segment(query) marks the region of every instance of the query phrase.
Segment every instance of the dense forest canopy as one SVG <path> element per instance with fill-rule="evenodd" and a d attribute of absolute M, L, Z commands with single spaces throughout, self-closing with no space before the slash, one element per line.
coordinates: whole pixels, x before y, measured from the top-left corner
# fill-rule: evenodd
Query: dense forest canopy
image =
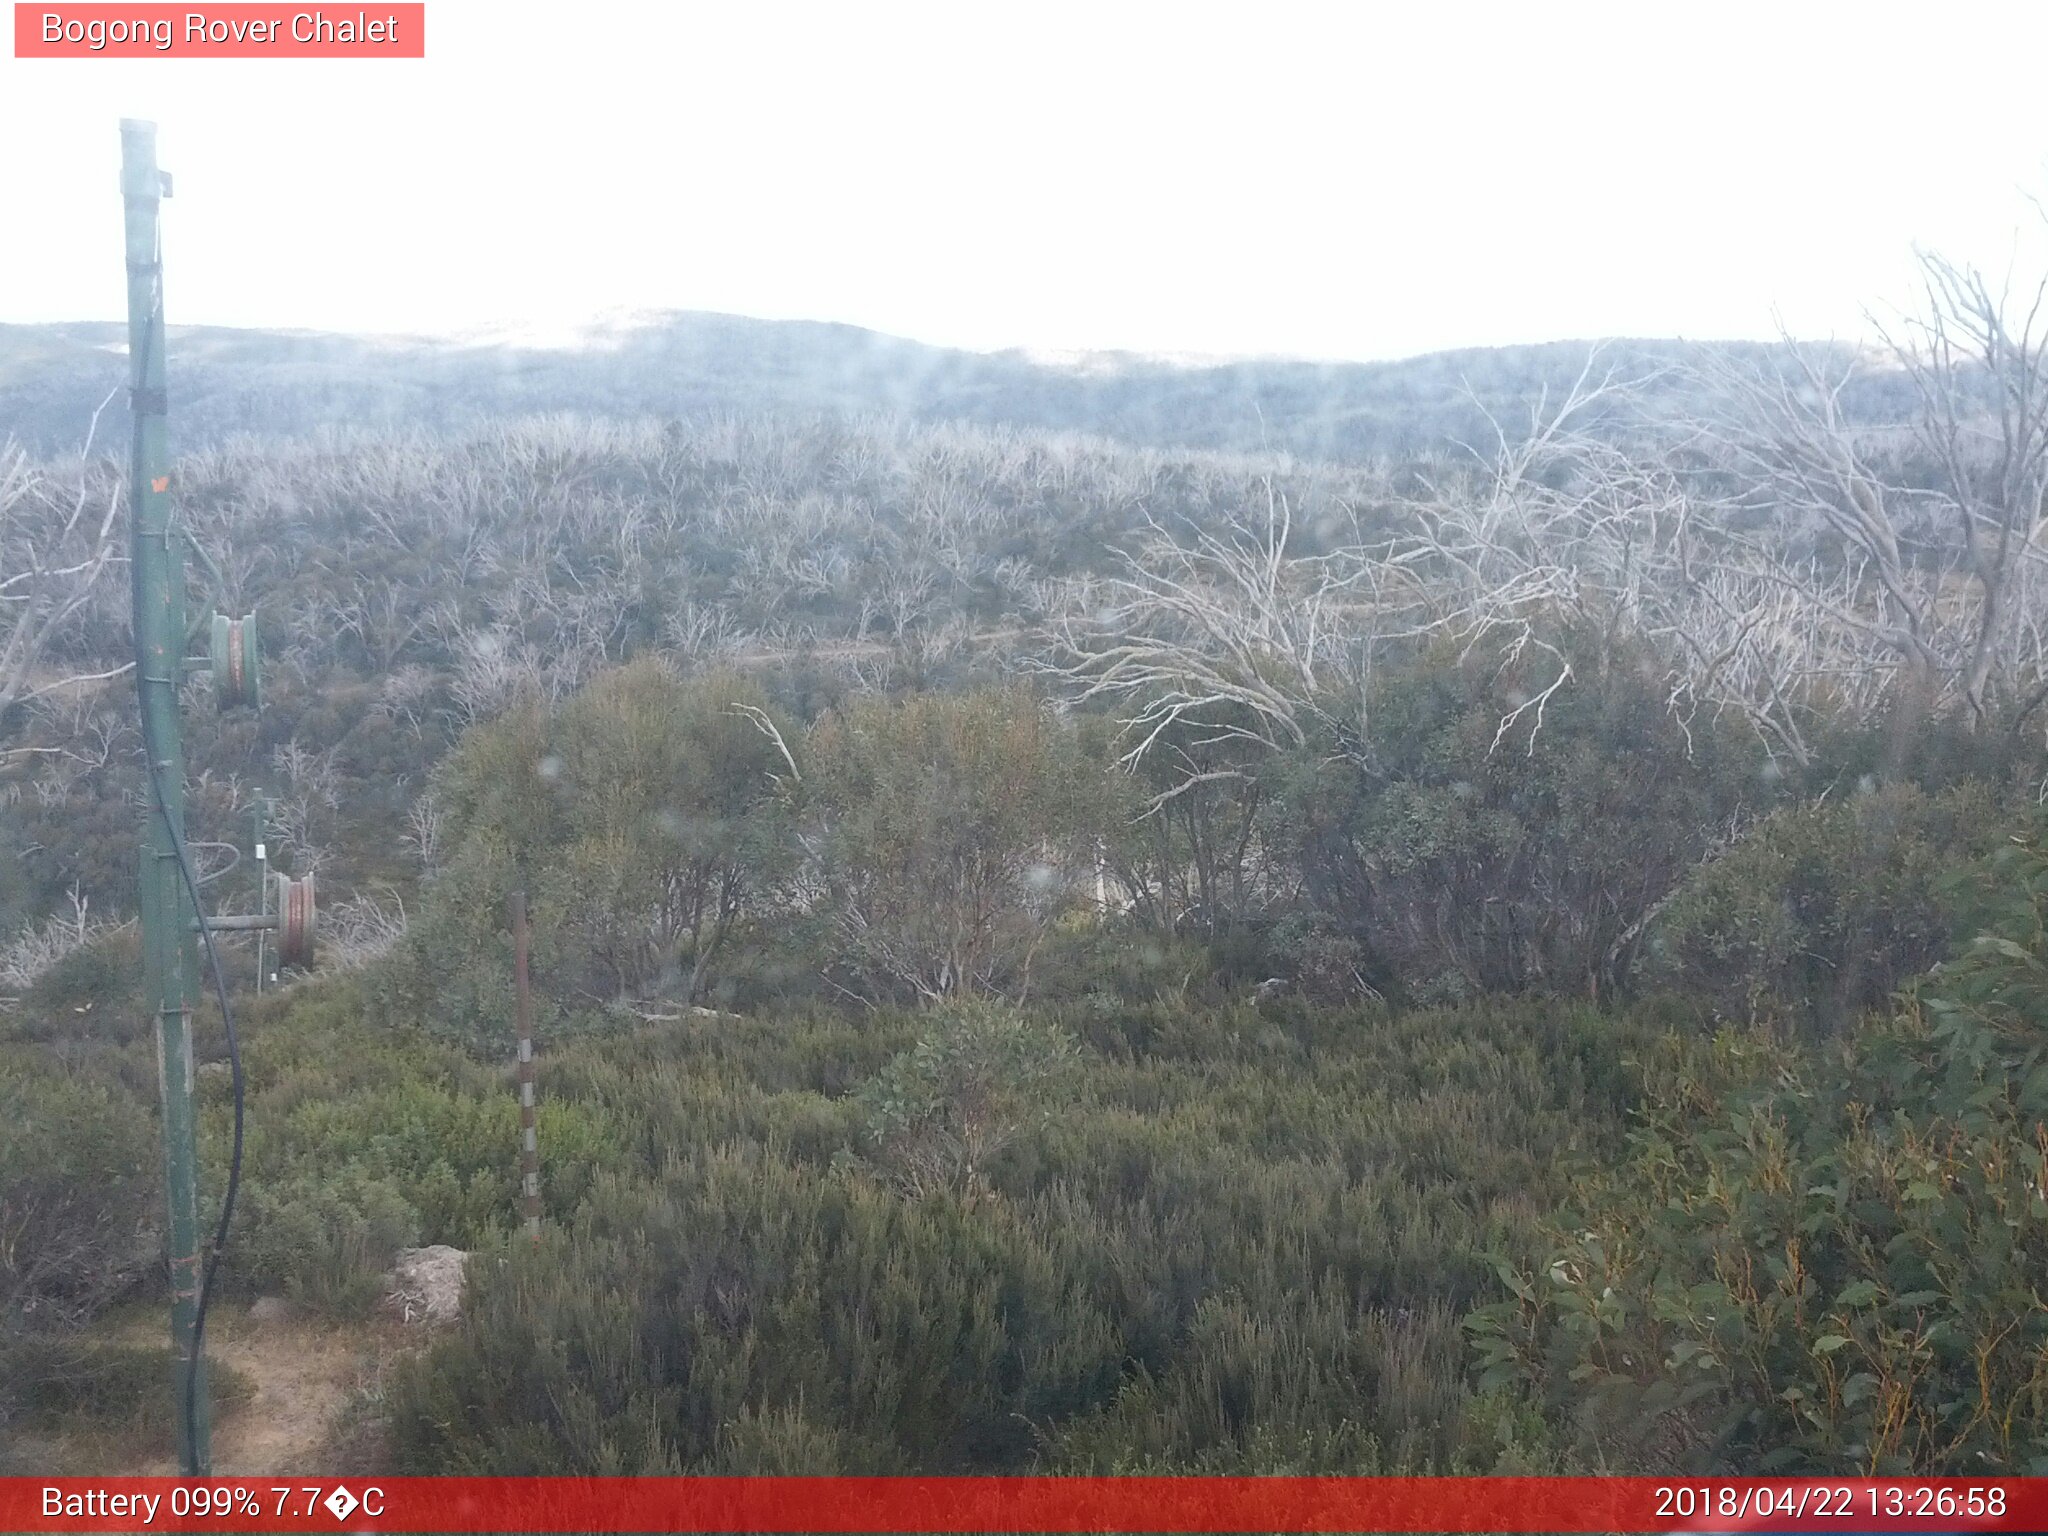
<path fill-rule="evenodd" d="M 279 866 L 320 877 L 326 924 L 318 963 L 250 1007 L 250 1210 L 223 1283 L 359 1319 L 395 1249 L 426 1241 L 497 1253 L 460 1325 L 400 1366 L 376 1413 L 384 1457 L 412 1471 L 1557 1470 L 1703 1466 L 1912 1472 L 2048 1470 L 2048 1203 L 2037 1175 L 2048 1071 L 2041 802 L 2048 734 L 2048 369 L 2034 312 L 1931 257 L 1927 308 L 1887 355 L 1799 345 L 1543 347 L 1378 365 L 1059 368 L 822 328 L 667 316 L 575 353 L 194 331 L 173 338 L 177 500 L 197 612 L 256 613 L 269 668 L 261 715 L 187 700 L 190 837 L 224 906 L 248 894 L 238 853 L 262 795 Z M 151 1271 L 147 1047 L 129 918 L 144 781 L 127 677 L 115 409 L 76 453 L 122 365 L 102 328 L 0 329 L 0 821 L 0 1350 L 0 1415 L 49 1432 L 93 1410 L 79 1382 L 122 1369 L 94 1322 Z M 510 1246 L 507 893 L 529 893 L 548 1080 L 548 1244 Z"/>

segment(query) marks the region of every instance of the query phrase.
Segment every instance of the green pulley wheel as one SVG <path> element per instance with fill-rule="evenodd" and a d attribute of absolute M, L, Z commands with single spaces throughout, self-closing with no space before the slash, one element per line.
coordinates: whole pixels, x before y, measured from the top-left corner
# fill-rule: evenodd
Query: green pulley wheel
<path fill-rule="evenodd" d="M 224 709 L 245 706 L 261 710 L 261 691 L 259 650 L 255 615 L 251 613 L 237 620 L 219 613 L 213 616 L 211 631 L 211 667 L 218 705 Z"/>

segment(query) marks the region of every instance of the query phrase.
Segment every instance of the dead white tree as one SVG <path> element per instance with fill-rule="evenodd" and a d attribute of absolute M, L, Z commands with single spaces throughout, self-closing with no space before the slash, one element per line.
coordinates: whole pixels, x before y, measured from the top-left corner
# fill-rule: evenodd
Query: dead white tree
<path fill-rule="evenodd" d="M 294 874 L 316 873 L 325 863 L 330 852 L 323 837 L 341 803 L 335 746 L 316 753 L 292 738 L 272 749 L 272 763 L 283 783 L 271 799 L 269 819 L 274 843 L 285 853 Z"/>
<path fill-rule="evenodd" d="M 81 463 L 62 475 L 31 462 L 25 450 L 11 442 L 0 444 L 0 718 L 16 705 L 62 689 L 123 675 L 130 665 L 51 665 L 68 628 L 94 600 L 107 569 L 122 562 L 116 530 L 122 487 L 119 476 L 90 458 L 90 439 Z"/>
<path fill-rule="evenodd" d="M 90 902 L 75 881 L 69 892 L 69 912 L 52 913 L 40 922 L 26 923 L 0 946 L 0 985 L 15 995 L 26 991 L 44 974 L 67 956 L 122 925 L 91 914 Z"/>
<path fill-rule="evenodd" d="M 1504 667 L 1539 652 L 1552 658 L 1548 681 L 1527 690 L 1500 722 L 1496 743 L 1520 721 L 1537 731 L 1545 704 L 1572 678 L 1571 664 L 1541 630 L 1542 620 L 1563 613 L 1634 633 L 1644 627 L 1656 579 L 1683 527 L 1686 504 L 1677 486 L 1576 427 L 1579 418 L 1626 390 L 1612 374 L 1596 378 L 1593 359 L 1561 402 L 1538 401 L 1525 436 L 1497 428 L 1498 446 L 1404 499 L 1381 487 L 1381 525 L 1369 536 L 1347 509 L 1351 538 L 1324 552 L 1298 552 L 1292 500 L 1266 476 L 1260 511 L 1177 536 L 1146 513 L 1147 541 L 1056 630 L 1050 667 L 1076 702 L 1108 700 L 1126 708 L 1124 765 L 1133 769 L 1161 748 L 1185 758 L 1183 776 L 1152 802 L 1154 808 L 1199 783 L 1244 775 L 1238 767 L 1202 767 L 1187 749 L 1237 740 L 1285 752 L 1317 741 L 1372 771 L 1368 688 L 1375 659 L 1390 646 L 1449 636 L 1469 648 L 1495 643 Z"/>
<path fill-rule="evenodd" d="M 1824 617 L 1837 637 L 1852 632 L 1877 650 L 1877 675 L 1887 682 L 1901 669 L 1912 679 L 1914 693 L 1931 703 L 1945 669 L 1936 606 L 1952 564 L 1913 534 L 1929 530 L 1930 493 L 1902 481 L 1880 457 L 1880 444 L 1848 422 L 1842 399 L 1858 373 L 1854 354 L 1806 348 L 1788 339 L 1772 362 L 1703 353 L 1697 369 L 1705 411 L 1701 440 L 1711 452 L 1711 470 L 1734 476 L 1726 521 L 1758 523 L 1756 535 L 1740 541 L 1745 557 L 1728 563 L 1722 586 L 1732 578 L 1743 594 L 1730 599 L 1750 614 L 1774 618 L 1776 633 L 1800 629 L 1806 616 Z M 1778 675 L 1750 678 L 1751 686 L 1783 691 L 1798 686 L 1794 668 L 1782 667 Z"/>
<path fill-rule="evenodd" d="M 363 890 L 332 904 L 322 915 L 321 957 L 327 970 L 357 970 L 386 954 L 405 936 L 408 920 L 401 895 L 387 886 L 381 895 Z"/>
<path fill-rule="evenodd" d="M 1599 369 L 1602 349 L 1595 347 L 1564 396 L 1553 404 L 1546 388 L 1531 405 L 1526 429 L 1513 433 L 1481 407 L 1495 433 L 1490 452 L 1471 451 L 1440 477 L 1423 477 L 1424 493 L 1404 498 L 1396 531 L 1361 557 L 1389 574 L 1399 572 L 1414 597 L 1409 624 L 1387 638 L 1453 637 L 1468 656 L 1484 643 L 1496 646 L 1503 669 L 1533 654 L 1544 658 L 1549 681 L 1525 688 L 1496 726 L 1495 747 L 1526 720 L 1531 751 L 1547 705 L 1574 678 L 1574 663 L 1545 632 L 1569 628 L 1591 645 L 1591 664 L 1603 670 L 1628 646 L 1682 625 L 1670 611 L 1672 573 L 1687 545 L 1694 508 L 1683 489 L 1655 458 L 1588 428 L 1589 417 L 1627 409 L 1646 380 Z"/>
<path fill-rule="evenodd" d="M 408 827 L 403 839 L 412 849 L 425 876 L 437 874 L 441 866 L 445 836 L 445 812 L 429 788 L 417 796 L 408 807 Z"/>
<path fill-rule="evenodd" d="M 1968 731 L 1983 731 L 1996 716 L 2016 731 L 2048 701 L 2048 611 L 2043 540 L 2048 494 L 2048 275 L 2021 293 L 1937 255 L 1922 254 L 1922 310 L 1885 335 L 1889 354 L 1878 358 L 1784 343 L 1779 365 L 1706 353 L 1697 368 L 1707 412 L 1701 437 L 1717 472 L 1735 476 L 1735 505 L 1763 526 L 1729 545 L 1742 556 L 1728 564 L 1754 632 L 1773 636 L 1780 654 L 1777 675 L 1749 678 L 1748 701 L 1816 686 L 1863 719 L 1888 710 L 1903 733 L 1931 713 L 1952 713 Z M 1908 380 L 1918 408 L 1908 428 L 1884 435 L 1859 425 L 1844 405 L 1849 390 L 1881 368 Z"/>
<path fill-rule="evenodd" d="M 524 695 L 543 696 L 547 693 L 545 668 L 531 650 L 502 625 L 486 629 L 461 631 L 455 638 L 454 674 L 448 687 L 459 721 L 470 726 L 499 714 Z"/>
<path fill-rule="evenodd" d="M 1337 562 L 1305 560 L 1287 553 L 1292 521 L 1287 498 L 1269 486 L 1262 519 L 1228 518 L 1221 527 L 1178 538 L 1146 512 L 1146 542 L 1124 557 L 1124 572 L 1104 583 L 1091 607 L 1065 615 L 1055 634 L 1055 670 L 1076 702 L 1109 701 L 1125 710 L 1123 766 L 1133 770 L 1186 725 L 1204 742 L 1241 738 L 1278 751 L 1299 748 L 1329 719 L 1323 700 L 1332 610 L 1354 596 L 1358 572 Z M 1217 776 L 1241 776 L 1236 769 L 1203 770 L 1190 758 L 1185 779 L 1170 794 Z"/>
<path fill-rule="evenodd" d="M 416 737 L 422 736 L 432 715 L 433 701 L 441 690 L 443 679 L 434 671 L 422 665 L 409 663 L 386 675 L 380 682 L 375 708 L 389 719 L 404 726 Z"/>
<path fill-rule="evenodd" d="M 1664 682 L 1669 710 L 1688 735 L 1696 718 L 1733 712 L 1752 728 L 1769 753 L 1805 763 L 1813 720 L 1846 708 L 1866 718 L 1888 687 L 1893 664 L 1882 617 L 1859 611 L 1861 565 L 1829 566 L 1807 547 L 1797 528 L 1782 521 L 1759 529 L 1749 497 L 1728 495 L 1686 468 L 1696 444 L 1672 446 L 1639 434 L 1575 430 L 1570 419 L 1596 399 L 1625 404 L 1631 390 L 1582 378 L 1557 415 L 1534 419 L 1528 436 L 1516 442 L 1502 432 L 1494 461 L 1412 509 L 1422 524 L 1392 546 L 1444 585 L 1436 621 L 1465 637 L 1501 639 L 1508 658 L 1537 647 L 1552 657 L 1551 679 L 1502 718 L 1496 745 L 1521 715 L 1540 725 L 1543 704 L 1571 679 L 1572 666 L 1536 629 L 1539 619 L 1574 632 L 1581 665 L 1655 667 Z"/>
<path fill-rule="evenodd" d="M 1963 630 L 1958 680 L 1972 727 L 1982 727 L 1997 704 L 2018 708 L 2015 728 L 2048 697 L 2041 637 L 2043 535 L 2048 509 L 2048 273 L 2016 299 L 2009 286 L 1994 289 L 1984 274 L 1930 254 L 1921 257 L 1927 301 L 1906 342 L 1894 348 L 1919 392 L 1921 444 L 1942 468 L 1942 519 L 1957 530 L 1974 597 Z"/>

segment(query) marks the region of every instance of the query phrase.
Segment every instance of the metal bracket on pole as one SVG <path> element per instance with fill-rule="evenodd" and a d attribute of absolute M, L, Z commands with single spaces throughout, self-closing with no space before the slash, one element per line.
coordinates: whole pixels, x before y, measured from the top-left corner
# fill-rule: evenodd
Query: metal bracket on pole
<path fill-rule="evenodd" d="M 215 934 L 253 932 L 257 939 L 257 989 L 260 993 L 266 976 L 265 959 L 268 938 L 275 934 L 277 960 L 282 966 L 311 967 L 316 952 L 317 914 L 315 879 L 311 872 L 297 879 L 269 869 L 266 824 L 267 801 L 259 794 L 254 815 L 254 861 L 257 869 L 259 908 L 255 915 L 218 914 L 194 917 L 191 925 L 195 933 L 202 928 Z"/>

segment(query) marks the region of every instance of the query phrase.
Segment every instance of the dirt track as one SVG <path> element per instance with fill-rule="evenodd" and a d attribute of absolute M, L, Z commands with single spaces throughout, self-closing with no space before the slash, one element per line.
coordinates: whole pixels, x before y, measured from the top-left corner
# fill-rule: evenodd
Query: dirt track
<path fill-rule="evenodd" d="M 379 1327 L 346 1329 L 295 1320 L 256 1322 L 243 1315 L 208 1324 L 208 1358 L 231 1367 L 255 1386 L 252 1397 L 218 1407 L 212 1434 L 214 1475 L 329 1474 L 348 1469 L 336 1466 L 336 1429 L 357 1392 L 397 1342 Z M 174 1460 L 163 1456 L 133 1470 L 141 1475 L 173 1475 L 177 1470 Z"/>

